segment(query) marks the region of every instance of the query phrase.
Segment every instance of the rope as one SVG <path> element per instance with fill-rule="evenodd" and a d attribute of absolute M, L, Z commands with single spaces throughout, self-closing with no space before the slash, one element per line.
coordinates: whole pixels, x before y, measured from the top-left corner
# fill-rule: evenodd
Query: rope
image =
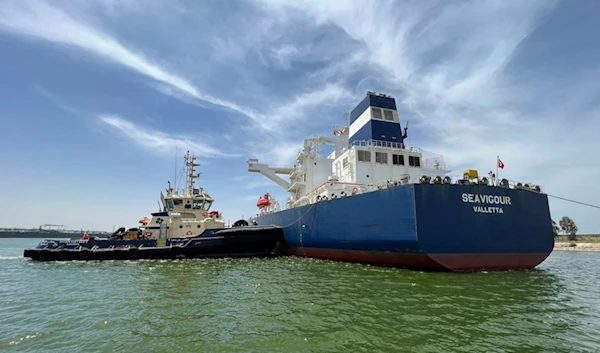
<path fill-rule="evenodd" d="M 555 198 L 569 202 L 575 203 L 590 207 L 595 208 L 596 208 L 600 209 L 600 206 L 589 204 L 573 200 L 560 197 L 552 195 L 549 195 L 547 196 Z"/>
<path fill-rule="evenodd" d="M 293 225 L 300 222 L 300 221 L 312 208 L 316 206 L 317 203 L 312 203 L 307 209 L 307 210 L 294 221 L 289 224 L 282 226 L 282 228 L 285 228 Z M 305 249 L 303 245 L 302 225 L 298 223 L 298 232 L 300 236 L 300 248 L 301 248 L 304 255 L 305 257 L 306 255 Z M 314 223 L 314 219 L 315 217 L 313 214 L 312 223 Z M 311 232 L 312 230 L 312 224 L 311 226 Z"/>
<path fill-rule="evenodd" d="M 290 226 L 296 223 L 298 223 L 311 209 L 318 203 L 312 203 L 309 208 L 300 216 L 294 221 L 286 225 L 282 226 L 282 228 L 285 228 Z"/>

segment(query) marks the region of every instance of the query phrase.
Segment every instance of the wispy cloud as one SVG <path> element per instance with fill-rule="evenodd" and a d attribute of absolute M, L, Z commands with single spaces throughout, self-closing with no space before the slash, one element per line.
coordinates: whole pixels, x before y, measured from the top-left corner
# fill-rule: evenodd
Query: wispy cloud
<path fill-rule="evenodd" d="M 541 27 L 556 13 L 557 1 L 548 0 L 451 2 L 441 1 L 348 1 L 273 0 L 239 1 L 222 16 L 221 2 L 200 5 L 192 1 L 177 1 L 173 9 L 170 1 L 108 0 L 97 2 L 26 0 L 7 0 L 0 3 L 0 30 L 78 49 L 141 75 L 146 83 L 159 92 L 202 112 L 200 124 L 169 124 L 170 131 L 184 125 L 187 133 L 165 133 L 157 123 L 154 130 L 117 116 L 101 116 L 102 123 L 150 150 L 183 144 L 214 157 L 233 152 L 273 164 L 291 165 L 306 135 L 329 133 L 332 125 L 343 123 L 343 113 L 351 110 L 368 89 L 396 96 L 402 120 L 410 120 L 409 143 L 443 155 L 458 175 L 463 168 L 493 169 L 498 154 L 508 167 L 500 173 L 511 179 L 526 179 L 586 200 L 594 187 L 589 180 L 565 184 L 571 175 L 600 177 L 590 166 L 598 146 L 593 132 L 600 130 L 598 101 L 600 72 L 596 59 L 588 59 L 585 64 L 567 65 L 565 57 L 576 58 L 577 48 L 567 49 L 554 32 L 535 37 Z M 205 146 L 190 137 L 209 129 L 226 134 Z M 210 119 L 205 118 L 207 110 L 214 110 Z M 119 112 L 109 105 L 104 111 Z M 119 21 L 118 31 L 112 23 Z M 566 137 L 578 143 L 566 142 Z"/>
<path fill-rule="evenodd" d="M 54 3 L 42 1 L 24 0 L 3 2 L 0 6 L 0 28 L 14 33 L 82 49 L 100 59 L 121 65 L 152 79 L 150 86 L 165 94 L 188 103 L 206 107 L 207 103 L 226 108 L 250 118 L 253 122 L 247 127 L 252 131 L 266 133 L 273 142 L 284 142 L 294 138 L 299 145 L 299 138 L 292 133 L 297 131 L 297 123 L 307 119 L 308 124 L 302 122 L 305 127 L 314 127 L 316 123 L 321 123 L 323 118 L 310 117 L 310 113 L 321 110 L 324 105 L 332 107 L 344 103 L 348 103 L 352 97 L 351 93 L 339 83 L 310 84 L 306 90 L 296 91 L 289 97 L 275 95 L 275 101 L 271 92 L 266 92 L 260 96 L 252 95 L 251 90 L 243 93 L 256 101 L 255 108 L 206 93 L 190 80 L 172 70 L 173 66 L 155 61 L 100 29 L 96 21 L 90 20 L 89 12 L 96 10 L 93 5 L 74 3 L 68 8 L 57 8 Z M 213 36 L 209 41 L 213 50 L 213 65 L 218 66 L 220 61 L 237 61 L 243 63 L 247 55 L 254 50 L 267 51 L 274 56 L 279 65 L 288 66 L 293 57 L 300 54 L 297 48 L 289 44 L 283 44 L 274 50 L 261 43 L 261 39 L 267 37 L 275 26 L 282 27 L 281 21 L 265 19 L 261 25 L 243 35 L 223 37 Z M 140 11 L 144 5 L 137 1 L 108 1 L 99 4 L 114 16 L 120 11 Z M 263 154 L 269 150 L 257 149 L 257 144 L 251 143 L 250 152 L 254 154 Z M 279 155 L 289 157 L 289 153 Z"/>
<path fill-rule="evenodd" d="M 210 145 L 198 141 L 201 137 L 204 141 L 208 136 L 199 136 L 195 138 L 183 135 L 172 135 L 145 127 L 137 125 L 116 115 L 105 114 L 98 117 L 99 120 L 115 131 L 125 136 L 131 141 L 141 146 L 162 154 L 172 154 L 174 149 L 185 150 L 189 150 L 199 156 L 207 158 L 218 157 L 241 157 L 238 155 L 234 155 L 225 153 Z"/>
<path fill-rule="evenodd" d="M 428 135 L 411 137 L 412 141 L 421 143 L 433 149 L 448 152 L 447 157 L 458 167 L 469 165 L 485 165 L 487 159 L 493 163 L 498 152 L 514 158 L 521 170 L 535 173 L 535 168 L 547 161 L 541 152 L 554 137 L 554 132 L 561 131 L 561 125 L 545 125 L 540 129 L 537 116 L 523 113 L 521 102 L 524 82 L 516 80 L 505 72 L 521 44 L 537 27 L 556 2 L 530 2 L 524 8 L 520 2 L 478 2 L 466 4 L 407 2 L 399 10 L 395 1 L 374 2 L 367 5 L 360 1 L 334 2 L 261 0 L 265 6 L 284 11 L 288 17 L 311 17 L 315 24 L 332 24 L 344 30 L 347 35 L 363 44 L 347 59 L 332 64 L 331 70 L 347 72 L 347 68 L 357 64 L 351 58 L 358 57 L 366 59 L 383 74 L 373 83 L 395 95 L 410 119 Z M 536 148 L 532 150 L 530 141 L 537 141 Z"/>
<path fill-rule="evenodd" d="M 534 67 L 519 67 L 520 55 L 531 47 L 530 38 L 549 16 L 558 1 L 530 1 L 525 5 L 518 1 L 482 1 L 457 4 L 452 2 L 403 2 L 401 8 L 395 1 L 374 1 L 367 4 L 361 1 L 336 2 L 267 0 L 260 2 L 265 6 L 283 13 L 290 18 L 311 18 L 315 25 L 336 27 L 361 44 L 352 47 L 352 53 L 318 72 L 349 73 L 359 65 L 364 78 L 371 76 L 369 90 L 379 90 L 396 96 L 404 119 L 411 119 L 410 143 L 444 155 L 458 175 L 463 168 L 495 169 L 496 156 L 501 155 L 508 167 L 500 173 L 511 179 L 522 179 L 545 185 L 550 193 L 562 193 L 590 201 L 589 189 L 593 188 L 586 180 L 577 185 L 564 183 L 575 173 L 568 166 L 581 166 L 576 174 L 587 175 L 587 180 L 600 177 L 599 172 L 588 167 L 598 147 L 593 131 L 600 131 L 600 120 L 596 119 L 598 109 L 590 109 L 600 93 L 600 89 L 592 84 L 600 78 L 597 65 L 578 69 L 582 74 L 566 75 L 557 73 L 554 67 L 544 70 L 546 57 Z M 561 51 L 561 45 L 551 38 L 546 38 L 545 47 Z M 369 63 L 371 70 L 350 59 L 359 57 Z M 563 212 L 564 204 L 553 203 L 553 210 Z M 578 143 L 563 143 L 565 134 Z M 582 215 L 587 214 L 585 209 L 579 209 Z M 576 121 L 573 114 L 578 111 Z"/>
<path fill-rule="evenodd" d="M 189 81 L 130 49 L 115 39 L 91 26 L 78 21 L 65 12 L 41 1 L 18 0 L 20 1 L 9 1 L 0 5 L 0 26 L 7 30 L 24 35 L 30 36 L 61 44 L 76 46 L 108 61 L 120 64 L 148 77 L 168 85 L 173 89 L 197 99 L 219 106 L 231 109 L 251 118 L 258 122 L 259 116 L 252 110 L 241 106 L 235 103 L 220 99 L 204 93 Z"/>
<path fill-rule="evenodd" d="M 46 89 L 39 85 L 34 85 L 33 90 L 50 101 L 57 107 L 64 111 L 79 117 L 83 116 L 83 113 L 65 103 L 60 99 L 50 92 L 46 90 Z"/>

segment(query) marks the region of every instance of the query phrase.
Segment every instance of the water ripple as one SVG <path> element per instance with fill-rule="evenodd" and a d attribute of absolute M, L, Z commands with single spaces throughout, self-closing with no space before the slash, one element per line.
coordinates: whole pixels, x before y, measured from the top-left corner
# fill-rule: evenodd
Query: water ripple
<path fill-rule="evenodd" d="M 524 272 L 459 274 L 422 272 L 290 257 L 277 259 L 51 263 L 34 263 L 22 258 L 23 240 L 0 240 L 0 282 L 0 352 L 128 352 L 133 351 L 156 352 L 449 352 L 600 352 L 600 342 L 596 335 L 600 328 L 600 274 L 595 270 L 600 259 L 600 253 L 555 253 L 537 270 Z"/>

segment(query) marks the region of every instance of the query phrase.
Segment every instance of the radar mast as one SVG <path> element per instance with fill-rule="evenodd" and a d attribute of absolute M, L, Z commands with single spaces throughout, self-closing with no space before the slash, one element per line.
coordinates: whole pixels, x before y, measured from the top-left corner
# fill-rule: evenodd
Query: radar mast
<path fill-rule="evenodd" d="M 196 162 L 196 157 L 191 155 L 189 149 L 184 157 L 186 168 L 186 185 L 187 189 L 186 191 L 188 196 L 194 195 L 200 191 L 196 191 L 194 186 L 195 184 L 195 179 L 200 178 L 200 173 L 194 174 L 196 171 L 195 167 L 200 166 L 200 164 Z"/>

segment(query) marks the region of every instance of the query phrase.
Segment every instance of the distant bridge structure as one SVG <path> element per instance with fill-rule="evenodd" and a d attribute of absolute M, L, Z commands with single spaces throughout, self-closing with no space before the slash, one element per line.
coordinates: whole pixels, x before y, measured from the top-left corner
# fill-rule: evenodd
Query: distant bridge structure
<path fill-rule="evenodd" d="M 51 230 L 65 230 L 67 226 L 63 225 L 45 224 L 41 225 L 40 226 L 40 230 L 44 229 Z"/>

